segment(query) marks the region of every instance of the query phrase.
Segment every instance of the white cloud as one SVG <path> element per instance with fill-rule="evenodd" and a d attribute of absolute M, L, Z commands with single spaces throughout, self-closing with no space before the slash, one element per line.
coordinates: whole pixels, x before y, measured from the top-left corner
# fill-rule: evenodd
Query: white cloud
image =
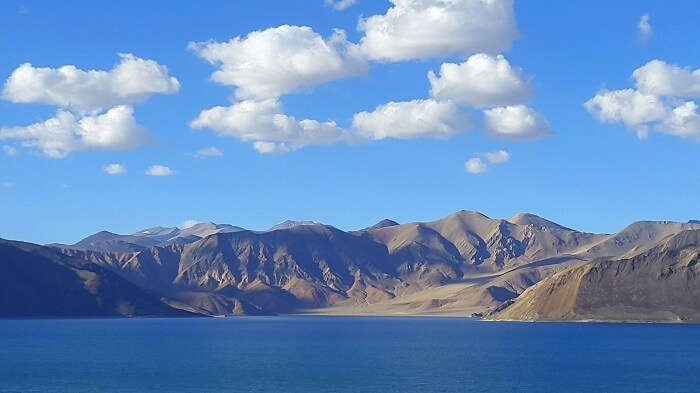
<path fill-rule="evenodd" d="M 602 91 L 585 103 L 584 107 L 599 121 L 605 123 L 614 123 L 621 122 L 629 129 L 635 132 L 640 139 L 646 139 L 650 132 L 659 132 L 700 141 L 700 119 L 697 113 L 697 104 L 691 100 L 674 106 L 671 105 L 679 100 L 674 97 L 667 99 L 659 96 L 645 94 L 633 89 L 625 89 L 613 91 Z"/>
<path fill-rule="evenodd" d="M 4 153 L 8 156 L 13 157 L 17 155 L 18 153 L 17 149 L 11 146 L 7 145 L 3 145 L 2 148 Z"/>
<path fill-rule="evenodd" d="M 384 15 L 375 15 L 359 21 L 358 28 L 366 34 L 361 41 L 362 50 L 370 59 L 384 61 L 396 61 L 442 57 L 455 54 L 466 55 L 477 52 L 493 53 L 509 49 L 512 42 L 518 35 L 514 14 L 512 0 L 390 0 L 394 4 Z"/>
<path fill-rule="evenodd" d="M 499 150 L 495 152 L 492 152 L 484 153 L 484 157 L 492 164 L 498 164 L 507 162 L 510 158 L 510 154 L 507 151 L 503 150 Z"/>
<path fill-rule="evenodd" d="M 473 174 L 479 174 L 485 172 L 488 168 L 487 164 L 480 158 L 476 157 L 468 160 L 465 164 L 465 168 L 466 172 Z"/>
<path fill-rule="evenodd" d="M 25 126 L 0 128 L 0 139 L 21 139 L 23 146 L 37 148 L 50 157 L 61 158 L 75 151 L 95 148 L 120 150 L 140 146 L 149 140 L 146 130 L 135 122 L 131 105 L 145 100 L 153 94 L 170 94 L 179 91 L 179 81 L 170 76 L 166 67 L 151 60 L 142 59 L 130 54 L 120 54 L 121 62 L 109 71 L 95 70 L 81 70 L 71 65 L 54 68 L 38 68 L 26 62 L 15 69 L 5 83 L 1 97 L 15 103 L 41 103 L 59 107 L 56 116 L 42 122 Z"/>
<path fill-rule="evenodd" d="M 160 165 L 153 165 L 148 168 L 145 172 L 146 175 L 153 176 L 170 176 L 174 174 L 174 171 L 170 168 L 166 166 Z"/>
<path fill-rule="evenodd" d="M 650 18 L 648 13 L 642 15 L 639 20 L 637 27 L 640 38 L 645 40 L 651 37 L 652 33 L 652 28 L 649 21 Z"/>
<path fill-rule="evenodd" d="M 116 175 L 123 174 L 127 171 L 126 170 L 123 164 L 116 163 L 110 164 L 103 167 L 103 171 L 109 175 Z"/>
<path fill-rule="evenodd" d="M 214 81 L 224 85 L 237 86 L 236 97 L 240 99 L 261 99 L 274 98 L 299 89 L 365 73 L 368 66 L 357 45 L 348 42 L 342 30 L 336 30 L 331 37 L 325 39 L 309 27 L 283 25 L 278 27 L 249 33 L 246 37 L 236 37 L 226 42 L 208 42 L 190 43 L 189 48 L 199 56 L 220 68 L 211 75 Z"/>
<path fill-rule="evenodd" d="M 199 221 L 190 219 L 189 220 L 185 220 L 182 225 L 182 229 L 187 229 L 192 227 L 200 223 Z"/>
<path fill-rule="evenodd" d="M 692 70 L 688 67 L 682 68 L 657 59 L 649 62 L 634 71 L 632 75 L 636 82 L 637 90 L 644 94 L 662 96 L 671 96 L 692 98 L 696 98 L 700 97 L 700 69 Z"/>
<path fill-rule="evenodd" d="M 365 140 L 425 138 L 445 139 L 471 126 L 471 118 L 459 105 L 468 105 L 480 108 L 521 104 L 532 97 L 531 81 L 522 75 L 522 70 L 513 66 L 502 56 L 492 54 L 508 48 L 517 36 L 512 0 L 390 0 L 393 6 L 384 14 L 361 19 L 357 28 L 365 33 L 359 45 L 348 41 L 343 31 L 336 29 L 331 37 L 324 38 L 309 27 L 284 25 L 235 37 L 226 42 L 209 41 L 189 44 L 189 49 L 216 67 L 211 79 L 220 84 L 236 87 L 235 102 L 228 106 L 218 106 L 203 110 L 190 124 L 193 129 L 210 128 L 219 135 L 230 136 L 249 143 L 260 153 L 288 152 L 306 146 Z M 397 61 L 456 55 L 464 56 L 482 51 L 459 64 L 444 63 L 438 75 L 430 71 L 431 98 L 381 104 L 373 110 L 355 113 L 350 129 L 342 129 L 334 121 L 300 120 L 284 113 L 279 99 L 284 94 L 339 79 L 361 75 L 367 72 L 369 61 Z M 529 108 L 517 106 L 493 109 L 490 119 L 492 135 L 520 138 L 529 138 L 547 133 L 549 126 L 545 120 Z M 339 9 L 355 4 L 354 0 L 326 0 L 327 4 Z"/>
<path fill-rule="evenodd" d="M 291 150 L 286 143 L 282 142 L 278 143 L 274 142 L 257 141 L 253 143 L 253 147 L 261 154 L 276 153 L 281 153 L 288 152 Z"/>
<path fill-rule="evenodd" d="M 194 153 L 194 157 L 199 158 L 216 157 L 220 157 L 224 155 L 222 151 L 219 149 L 215 147 L 207 147 L 209 148 L 205 148 L 201 149 Z"/>
<path fill-rule="evenodd" d="M 0 128 L 0 139 L 21 139 L 24 146 L 37 148 L 49 157 L 62 158 L 75 151 L 95 148 L 115 150 L 129 149 L 147 143 L 149 139 L 145 129 L 136 123 L 133 117 L 133 108 L 126 106 L 117 106 L 100 115 L 90 115 L 79 117 L 67 111 L 59 110 L 55 116 L 43 122 L 21 127 Z"/>
<path fill-rule="evenodd" d="M 659 132 L 665 133 L 685 138 L 691 138 L 700 143 L 700 116 L 697 112 L 698 107 L 695 102 L 689 101 L 675 107 L 657 128 Z"/>
<path fill-rule="evenodd" d="M 479 174 L 487 171 L 490 165 L 496 165 L 506 163 L 510 158 L 510 154 L 504 150 L 499 150 L 497 151 L 480 154 L 480 157 L 474 157 L 465 162 L 465 171 L 472 174 Z"/>
<path fill-rule="evenodd" d="M 196 120 L 191 122 L 191 128 L 211 128 L 217 133 L 224 136 L 232 136 L 244 141 L 253 142 L 255 149 L 262 153 L 281 152 L 293 150 L 305 146 L 332 143 L 352 139 L 351 134 L 342 130 L 333 122 L 322 122 L 308 119 L 300 120 L 284 114 L 280 103 L 275 98 L 261 101 L 246 100 L 227 107 L 218 106 L 202 111 Z"/>
<path fill-rule="evenodd" d="M 445 63 L 441 65 L 439 78 L 432 70 L 427 74 L 431 85 L 430 93 L 432 97 L 442 100 L 446 99 L 476 107 L 487 107 L 520 104 L 531 98 L 532 90 L 529 79 L 523 78 L 521 69 L 514 67 L 501 55 L 495 56 L 481 53 L 473 55 L 461 64 Z"/>
<path fill-rule="evenodd" d="M 615 91 L 602 90 L 584 104 L 584 107 L 597 119 L 601 122 L 608 123 L 623 122 L 627 127 L 636 131 L 640 137 L 645 137 L 648 132 L 646 124 L 652 122 L 659 121 L 666 117 L 668 110 L 660 98 L 656 96 L 644 94 L 634 89 L 613 90 Z"/>
<path fill-rule="evenodd" d="M 361 135 L 373 139 L 395 138 L 400 139 L 423 138 L 434 138 L 445 139 L 459 132 L 464 131 L 469 127 L 471 122 L 468 116 L 459 109 L 457 105 L 449 101 L 440 102 L 430 99 L 424 100 L 415 100 L 403 102 L 391 102 L 378 106 L 373 112 L 361 112 L 354 115 L 353 120 L 353 126 Z"/>
<path fill-rule="evenodd" d="M 14 185 L 14 183 L 6 181 L 1 183 L 0 182 L 0 186 L 2 186 L 4 188 L 12 188 Z"/>
<path fill-rule="evenodd" d="M 402 139 L 421 138 L 432 138 L 445 139 L 468 128 L 471 123 L 470 117 L 455 104 L 449 101 L 436 101 L 431 99 L 402 102 L 391 102 L 378 106 L 373 112 L 361 112 L 354 115 L 351 130 L 344 130 L 332 122 L 322 122 L 307 119 L 300 120 L 284 114 L 278 100 L 271 99 L 262 101 L 242 101 L 227 107 L 214 107 L 201 112 L 198 118 L 190 123 L 193 128 L 210 128 L 222 136 L 232 136 L 243 141 L 252 142 L 255 149 L 261 153 L 278 153 L 291 151 L 305 146 L 390 138 Z"/>
<path fill-rule="evenodd" d="M 692 101 L 683 101 L 684 98 L 700 98 L 700 69 L 692 70 L 687 67 L 683 68 L 658 60 L 653 60 L 631 73 L 636 83 L 636 89 L 601 90 L 595 96 L 584 103 L 584 107 L 599 121 L 605 123 L 622 123 L 629 129 L 635 132 L 640 139 L 647 138 L 650 132 L 664 133 L 680 137 L 692 139 L 700 142 L 700 117 L 697 112 L 698 105 Z"/>
<path fill-rule="evenodd" d="M 334 8 L 336 10 L 342 10 L 346 9 L 355 4 L 356 4 L 357 0 L 325 0 L 325 4 L 330 6 Z"/>
<path fill-rule="evenodd" d="M 24 63 L 14 70 L 5 83 L 2 93 L 3 98 L 15 103 L 40 103 L 52 105 L 81 113 L 92 113 L 120 105 L 128 105 L 143 101 L 155 93 L 166 94 L 176 93 L 179 89 L 179 82 L 173 77 L 169 76 L 167 68 L 151 60 L 145 60 L 130 54 L 120 54 L 121 61 L 110 71 L 93 70 L 83 71 L 71 65 L 54 68 L 46 67 L 38 68 L 29 63 Z"/>
<path fill-rule="evenodd" d="M 518 139 L 535 139 L 549 134 L 550 130 L 549 124 L 543 117 L 527 106 L 521 105 L 498 107 L 484 111 L 484 128 L 490 135 L 497 138 Z"/>

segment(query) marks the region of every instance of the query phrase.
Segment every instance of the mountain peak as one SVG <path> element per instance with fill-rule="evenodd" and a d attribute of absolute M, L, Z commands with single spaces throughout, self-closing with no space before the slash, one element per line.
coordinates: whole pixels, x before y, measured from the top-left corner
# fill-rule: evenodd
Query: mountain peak
<path fill-rule="evenodd" d="M 275 225 L 271 227 L 268 231 L 272 231 L 286 229 L 290 229 L 298 226 L 311 225 L 323 225 L 315 221 L 302 221 L 286 220 L 282 222 Z"/>
<path fill-rule="evenodd" d="M 203 223 L 198 223 L 180 231 L 180 236 L 191 236 L 206 237 L 213 234 L 218 233 L 227 233 L 244 231 L 245 229 L 239 227 L 226 224 L 216 224 L 212 222 L 201 222 Z"/>
<path fill-rule="evenodd" d="M 489 217 L 482 213 L 478 211 L 472 210 L 466 210 L 462 209 L 452 214 L 453 215 L 467 215 L 478 216 L 484 218 L 489 218 Z"/>
<path fill-rule="evenodd" d="M 389 219 L 384 219 L 369 228 L 370 229 L 377 229 L 392 226 L 399 225 L 399 223 L 393 220 Z"/>
<path fill-rule="evenodd" d="M 158 226 L 150 228 L 144 229 L 132 234 L 134 236 L 159 236 L 170 235 L 180 230 L 175 227 L 167 227 Z"/>
<path fill-rule="evenodd" d="M 511 223 L 518 225 L 531 225 L 538 228 L 563 229 L 567 230 L 571 230 L 571 229 L 543 218 L 539 216 L 529 213 L 519 213 L 505 220 Z"/>
<path fill-rule="evenodd" d="M 399 225 L 399 223 L 393 220 L 389 219 L 382 219 L 382 220 L 371 226 L 360 230 L 361 231 L 373 230 L 378 229 Z"/>

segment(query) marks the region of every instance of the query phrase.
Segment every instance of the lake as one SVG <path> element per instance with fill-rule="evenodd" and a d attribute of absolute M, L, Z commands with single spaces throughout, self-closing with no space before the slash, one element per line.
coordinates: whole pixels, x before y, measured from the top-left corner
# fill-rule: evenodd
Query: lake
<path fill-rule="evenodd" d="M 0 392 L 323 392 L 700 392 L 700 325 L 646 324 L 509 323 L 482 322 L 464 318 L 354 317 L 291 316 L 275 317 L 140 319 L 74 319 L 0 320 Z"/>

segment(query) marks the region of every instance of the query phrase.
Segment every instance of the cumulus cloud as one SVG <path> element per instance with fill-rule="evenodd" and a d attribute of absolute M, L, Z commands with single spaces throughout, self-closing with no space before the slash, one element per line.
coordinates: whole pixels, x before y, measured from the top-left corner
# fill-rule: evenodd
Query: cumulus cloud
<path fill-rule="evenodd" d="M 309 27 L 284 25 L 250 33 L 244 37 L 238 36 L 226 42 L 213 41 L 194 43 L 190 43 L 189 48 L 199 56 L 219 68 L 212 75 L 212 79 L 219 84 L 237 86 L 236 95 L 237 99 L 262 99 L 275 98 L 298 89 L 366 73 L 367 63 L 358 46 L 347 41 L 345 34 L 342 30 L 336 30 L 331 37 L 325 39 Z"/>
<path fill-rule="evenodd" d="M 608 123 L 622 122 L 628 127 L 637 131 L 640 137 L 644 137 L 647 133 L 646 123 L 662 120 L 667 114 L 668 110 L 660 97 L 652 95 L 645 94 L 633 89 L 613 90 L 615 91 L 602 90 L 584 104 L 584 107 L 597 119 L 601 122 Z"/>
<path fill-rule="evenodd" d="M 465 168 L 466 172 L 473 174 L 479 174 L 485 172 L 488 168 L 487 164 L 480 158 L 476 157 L 468 160 L 465 164 Z"/>
<path fill-rule="evenodd" d="M 489 169 L 490 165 L 496 165 L 506 163 L 510 158 L 510 154 L 504 150 L 500 150 L 493 152 L 489 152 L 481 154 L 477 157 L 474 157 L 465 162 L 465 171 L 472 174 L 478 174 L 486 172 Z"/>
<path fill-rule="evenodd" d="M 460 64 L 448 63 L 442 63 L 438 77 L 432 70 L 427 74 L 431 87 L 430 93 L 432 97 L 442 100 L 450 100 L 475 107 L 487 107 L 520 104 L 530 99 L 532 95 L 530 80 L 523 77 L 521 69 L 514 67 L 501 55 L 495 56 L 482 53 L 473 55 L 466 61 Z"/>
<path fill-rule="evenodd" d="M 358 132 L 366 137 L 373 139 L 395 138 L 399 139 L 422 138 L 434 138 L 445 139 L 468 128 L 471 122 L 468 116 L 453 103 L 449 101 L 442 102 L 431 99 L 415 100 L 403 102 L 391 102 L 378 106 L 373 112 L 361 112 L 354 115 L 353 120 L 353 126 Z"/>
<path fill-rule="evenodd" d="M 199 56 L 218 67 L 211 78 L 221 84 L 235 86 L 238 101 L 229 106 L 218 106 L 204 110 L 189 125 L 194 128 L 209 128 L 220 135 L 235 137 L 243 141 L 251 142 L 256 150 L 261 153 L 287 152 L 306 146 L 332 143 L 354 139 L 352 133 L 344 131 L 333 121 L 323 122 L 311 119 L 297 119 L 284 113 L 279 99 L 281 95 L 304 88 L 334 80 L 366 73 L 368 65 L 358 46 L 347 41 L 343 31 L 336 29 L 331 37 L 325 39 L 309 27 L 283 25 L 275 28 L 252 32 L 244 37 L 236 37 L 224 43 L 215 42 L 191 43 L 189 47 Z"/>
<path fill-rule="evenodd" d="M 13 157 L 17 155 L 18 153 L 17 149 L 11 146 L 7 145 L 3 145 L 2 148 L 4 153 L 8 156 Z"/>
<path fill-rule="evenodd" d="M 284 25 L 235 37 L 225 42 L 214 41 L 191 43 L 188 49 L 217 68 L 210 78 L 217 83 L 235 87 L 235 100 L 231 105 L 206 108 L 189 124 L 194 129 L 208 128 L 223 136 L 231 136 L 251 144 L 260 153 L 289 152 L 305 146 L 364 140 L 424 138 L 445 139 L 470 127 L 471 119 L 462 106 L 493 108 L 489 113 L 490 135 L 529 139 L 546 133 L 549 127 L 546 121 L 530 108 L 517 106 L 533 97 L 530 79 L 524 76 L 521 69 L 513 66 L 501 55 L 493 54 L 510 47 L 517 35 L 512 0 L 390 0 L 392 5 L 385 14 L 361 18 L 357 28 L 364 33 L 359 44 L 350 43 L 342 30 L 336 30 L 330 37 L 324 38 L 309 27 Z M 369 61 L 398 61 L 472 54 L 467 60 L 460 64 L 443 63 L 438 74 L 431 71 L 428 76 L 431 85 L 430 98 L 381 104 L 372 111 L 362 111 L 354 114 L 351 128 L 343 129 L 332 121 L 300 120 L 283 112 L 280 96 L 308 87 L 366 73 Z M 354 1 L 326 0 L 327 4 L 340 8 L 351 5 Z"/>
<path fill-rule="evenodd" d="M 199 150 L 194 153 L 194 157 L 199 158 L 216 157 L 220 157 L 224 155 L 222 151 L 219 149 L 215 147 L 207 147 L 209 148 L 204 148 Z"/>
<path fill-rule="evenodd" d="M 695 102 L 690 101 L 679 105 L 672 109 L 669 114 L 656 129 L 659 132 L 665 133 L 680 137 L 693 139 L 698 142 L 700 142 L 700 117 L 697 112 L 698 107 Z"/>
<path fill-rule="evenodd" d="M 464 105 L 480 108 L 492 108 L 484 112 L 484 122 L 487 133 L 492 137 L 519 139 L 533 139 L 549 133 L 549 124 L 543 117 L 530 108 L 519 104 L 531 98 L 532 92 L 529 79 L 523 78 L 521 70 L 513 66 L 501 55 L 496 56 L 480 53 L 470 57 L 461 64 L 445 63 L 441 64 L 439 76 L 430 70 L 428 77 L 431 86 L 430 99 L 401 102 L 390 102 L 380 106 L 372 112 L 360 112 L 353 117 L 353 129 L 361 135 L 374 139 L 381 139 L 386 137 L 401 138 L 417 138 L 422 137 L 447 138 L 458 132 L 463 131 L 469 126 L 469 118 L 459 105 Z"/>
<path fill-rule="evenodd" d="M 700 97 L 700 70 L 693 70 L 666 63 L 660 60 L 653 60 L 631 73 L 636 85 L 636 89 L 629 88 L 618 90 L 601 90 L 593 97 L 584 103 L 584 107 L 599 121 L 605 123 L 622 123 L 629 129 L 635 132 L 640 139 L 647 138 L 650 132 L 664 133 L 700 141 L 700 123 L 697 112 L 697 104 L 692 101 L 687 101 L 683 99 Z"/>
<path fill-rule="evenodd" d="M 93 70 L 83 71 L 72 65 L 68 65 L 57 68 L 43 67 L 35 67 L 29 63 L 24 63 L 14 70 L 5 83 L 2 93 L 2 98 L 15 103 L 43 103 L 82 113 L 92 113 L 120 105 L 129 105 L 143 101 L 154 94 L 169 94 L 178 92 L 180 85 L 176 78 L 169 76 L 168 69 L 152 60 L 145 60 L 130 54 L 120 54 L 121 61 L 110 71 Z"/>
<path fill-rule="evenodd" d="M 535 139 L 549 134 L 550 130 L 549 123 L 540 115 L 532 109 L 523 105 L 513 105 L 515 106 L 498 107 L 490 109 L 484 111 L 484 127 L 487 133 L 496 138 L 515 139 Z"/>
<path fill-rule="evenodd" d="M 463 55 L 478 52 L 494 53 L 509 49 L 513 40 L 518 37 L 513 8 L 513 0 L 389 0 L 394 4 L 385 14 L 372 16 L 360 20 L 357 28 L 365 34 L 361 41 L 361 48 L 370 59 L 382 61 L 397 61 L 447 56 L 456 54 Z"/>
<path fill-rule="evenodd" d="M 174 171 L 170 168 L 166 166 L 160 165 L 155 165 L 148 167 L 146 171 L 145 172 L 146 175 L 151 176 L 170 176 L 174 174 Z"/>
<path fill-rule="evenodd" d="M 336 10 L 343 10 L 348 8 L 353 5 L 358 1 L 356 0 L 325 0 L 325 4 L 332 7 Z"/>
<path fill-rule="evenodd" d="M 127 171 L 126 170 L 123 164 L 116 163 L 110 164 L 103 167 L 103 171 L 109 175 L 118 175 L 123 174 Z"/>
<path fill-rule="evenodd" d="M 636 82 L 637 90 L 648 95 L 696 98 L 700 97 L 700 69 L 692 70 L 688 67 L 683 68 L 657 59 L 649 62 L 634 71 L 632 75 Z"/>
<path fill-rule="evenodd" d="M 136 147 L 146 143 L 149 139 L 145 129 L 136 123 L 131 105 L 145 100 L 153 94 L 170 94 L 179 91 L 179 82 L 168 74 L 168 69 L 152 60 L 141 59 L 131 54 L 120 54 L 121 62 L 109 71 L 95 70 L 81 70 L 71 65 L 56 68 L 36 67 L 29 63 L 23 64 L 13 71 L 5 83 L 2 92 L 2 98 L 15 103 L 41 103 L 60 107 L 54 118 L 26 126 L 0 128 L 0 139 L 21 139 L 23 146 L 36 148 L 51 157 L 62 158 L 75 151 L 93 148 L 118 150 Z"/>
<path fill-rule="evenodd" d="M 660 97 L 644 94 L 632 89 L 609 91 L 600 92 L 584 104 L 585 108 L 598 120 L 605 123 L 614 123 L 621 122 L 629 129 L 635 132 L 640 139 L 646 139 L 650 132 L 659 132 L 700 141 L 700 119 L 697 113 L 697 104 L 690 100 L 673 107 L 668 104 Z"/>
<path fill-rule="evenodd" d="M 499 151 L 493 152 L 484 153 L 484 156 L 490 163 L 494 164 L 498 164 L 507 162 L 510 158 L 510 156 L 508 152 L 504 150 L 497 150 Z"/>
<path fill-rule="evenodd" d="M 62 158 L 75 151 L 93 148 L 120 150 L 132 148 L 148 142 L 149 138 L 144 128 L 137 124 L 133 116 L 133 108 L 126 106 L 117 106 L 102 114 L 79 117 L 67 111 L 59 110 L 56 116 L 45 121 L 27 126 L 4 128 L 0 128 L 0 139 L 21 139 L 24 146 L 37 148 L 49 157 L 56 158 Z"/>
<path fill-rule="evenodd" d="M 648 13 L 641 16 L 637 25 L 639 35 L 641 39 L 645 40 L 651 37 L 652 33 L 652 28 L 650 22 L 650 18 Z"/>
<path fill-rule="evenodd" d="M 244 141 L 253 142 L 255 149 L 262 153 L 283 152 L 310 145 L 327 144 L 351 139 L 351 135 L 337 126 L 335 122 L 322 122 L 308 119 L 300 120 L 284 114 L 281 105 L 277 99 L 270 99 L 262 101 L 244 100 L 227 107 L 219 106 L 202 111 L 198 117 L 190 123 L 194 129 L 207 127 L 224 136 L 232 136 Z"/>

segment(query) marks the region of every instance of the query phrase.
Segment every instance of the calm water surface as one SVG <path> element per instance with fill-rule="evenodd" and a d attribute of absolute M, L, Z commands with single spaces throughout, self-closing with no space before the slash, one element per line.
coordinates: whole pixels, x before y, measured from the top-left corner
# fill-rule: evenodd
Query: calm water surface
<path fill-rule="evenodd" d="M 309 317 L 151 319 L 0 320 L 0 392 L 403 392 L 700 392 L 700 325 L 512 323 L 485 323 L 467 319 L 433 318 Z"/>

